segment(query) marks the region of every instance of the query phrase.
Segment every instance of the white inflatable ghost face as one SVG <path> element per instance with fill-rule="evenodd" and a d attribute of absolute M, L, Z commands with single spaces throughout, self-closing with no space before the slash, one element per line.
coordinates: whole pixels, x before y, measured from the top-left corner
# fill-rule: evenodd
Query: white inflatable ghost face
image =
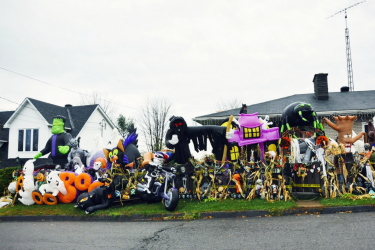
<path fill-rule="evenodd" d="M 94 169 L 96 171 L 97 171 L 101 168 L 101 164 L 102 165 L 100 161 L 96 162 L 94 162 L 93 170 Z"/>

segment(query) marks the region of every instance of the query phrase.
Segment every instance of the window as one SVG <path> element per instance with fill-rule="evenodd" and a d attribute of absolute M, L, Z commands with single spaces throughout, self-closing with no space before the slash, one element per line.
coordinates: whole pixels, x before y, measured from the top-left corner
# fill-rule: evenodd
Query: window
<path fill-rule="evenodd" d="M 23 130 L 19 130 L 18 141 L 18 151 L 38 151 L 38 143 L 39 129 L 21 129 Z"/>
<path fill-rule="evenodd" d="M 239 148 L 237 146 L 233 146 L 230 150 L 230 155 L 231 161 L 233 161 L 237 159 L 238 159 L 239 155 Z"/>
<path fill-rule="evenodd" d="M 24 135 L 24 130 L 19 130 L 18 146 L 18 151 L 23 151 L 23 147 Z"/>
<path fill-rule="evenodd" d="M 39 130 L 37 129 L 33 129 L 33 151 L 38 151 L 38 140 Z"/>
<path fill-rule="evenodd" d="M 362 122 L 362 131 L 367 133 L 368 135 L 368 123 L 366 122 Z"/>
<path fill-rule="evenodd" d="M 256 138 L 260 138 L 260 127 L 250 128 L 243 127 L 244 139 Z"/>

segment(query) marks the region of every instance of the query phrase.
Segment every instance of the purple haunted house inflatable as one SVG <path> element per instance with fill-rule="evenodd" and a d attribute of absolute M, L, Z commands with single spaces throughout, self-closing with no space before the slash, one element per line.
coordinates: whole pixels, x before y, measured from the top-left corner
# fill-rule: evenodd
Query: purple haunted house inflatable
<path fill-rule="evenodd" d="M 279 128 L 277 127 L 265 129 L 262 129 L 262 124 L 258 117 L 258 113 L 252 114 L 239 114 L 239 123 L 242 131 L 236 130 L 234 132 L 234 136 L 227 141 L 232 142 L 237 142 L 240 147 L 247 145 L 255 144 L 259 143 L 261 151 L 261 159 L 263 159 L 264 151 L 264 142 L 270 141 L 279 140 Z"/>

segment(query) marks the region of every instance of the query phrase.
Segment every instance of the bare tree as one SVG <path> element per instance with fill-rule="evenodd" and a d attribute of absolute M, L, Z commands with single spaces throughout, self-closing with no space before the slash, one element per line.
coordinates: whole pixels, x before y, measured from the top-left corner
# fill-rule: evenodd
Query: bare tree
<path fill-rule="evenodd" d="M 242 107 L 242 101 L 235 97 L 231 99 L 220 100 L 216 103 L 216 107 L 215 107 L 217 112 L 219 112 L 228 110 Z"/>
<path fill-rule="evenodd" d="M 141 113 L 138 122 L 140 130 L 145 140 L 146 145 L 148 150 L 153 152 L 161 150 L 165 144 L 164 142 L 168 124 L 168 118 L 172 103 L 168 99 L 162 98 L 148 98 L 144 103 L 141 108 Z"/>
<path fill-rule="evenodd" d="M 91 91 L 93 92 L 88 92 L 83 95 L 81 95 L 81 98 L 79 102 L 79 105 L 86 105 L 99 104 L 106 114 L 111 120 L 111 121 L 115 121 L 116 119 L 116 109 L 115 104 L 112 103 L 107 101 L 112 99 L 105 93 L 104 93 L 97 91 Z"/>

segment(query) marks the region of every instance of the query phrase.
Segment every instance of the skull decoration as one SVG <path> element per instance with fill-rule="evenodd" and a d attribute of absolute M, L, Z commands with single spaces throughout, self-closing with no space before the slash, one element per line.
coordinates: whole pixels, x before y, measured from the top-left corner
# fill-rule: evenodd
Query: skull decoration
<path fill-rule="evenodd" d="M 186 192 L 185 191 L 184 187 L 180 187 L 179 190 L 179 194 L 182 195 Z"/>
<path fill-rule="evenodd" d="M 218 189 L 218 195 L 216 195 L 220 198 L 222 196 L 224 189 L 221 185 Z"/>
<path fill-rule="evenodd" d="M 274 184 L 272 184 L 271 187 L 270 197 L 273 199 L 277 199 L 278 197 L 278 186 Z"/>
<path fill-rule="evenodd" d="M 168 155 L 162 152 L 155 152 L 153 160 L 154 163 L 158 164 L 163 165 L 165 159 L 166 160 L 168 159 Z"/>

